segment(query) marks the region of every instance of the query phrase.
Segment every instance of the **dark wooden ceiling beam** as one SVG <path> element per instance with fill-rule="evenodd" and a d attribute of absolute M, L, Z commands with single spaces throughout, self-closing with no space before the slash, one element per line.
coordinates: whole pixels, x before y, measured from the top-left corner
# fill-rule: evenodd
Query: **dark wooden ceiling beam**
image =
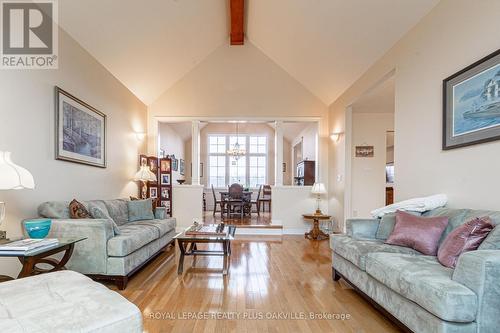
<path fill-rule="evenodd" d="M 229 0 L 230 2 L 231 27 L 230 38 L 230 45 L 244 45 L 244 0 Z"/>

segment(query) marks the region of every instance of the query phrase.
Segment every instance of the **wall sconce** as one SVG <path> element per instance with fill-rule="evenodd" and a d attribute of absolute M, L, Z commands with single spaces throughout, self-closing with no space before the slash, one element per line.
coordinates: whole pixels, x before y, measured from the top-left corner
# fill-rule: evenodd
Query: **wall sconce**
<path fill-rule="evenodd" d="M 330 137 L 333 140 L 331 141 L 338 142 L 340 140 L 341 136 L 344 133 L 342 132 L 335 132 L 331 134 Z"/>
<path fill-rule="evenodd" d="M 146 133 L 142 132 L 135 132 L 135 135 L 138 141 L 140 141 L 144 140 L 144 139 L 146 135 Z"/>

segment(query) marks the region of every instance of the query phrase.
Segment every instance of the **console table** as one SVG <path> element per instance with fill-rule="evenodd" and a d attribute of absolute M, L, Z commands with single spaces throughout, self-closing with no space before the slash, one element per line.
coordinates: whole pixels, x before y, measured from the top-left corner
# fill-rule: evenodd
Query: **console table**
<path fill-rule="evenodd" d="M 321 240 L 328 239 L 329 235 L 320 230 L 319 225 L 320 220 L 330 220 L 332 216 L 320 214 L 304 214 L 303 217 L 306 220 L 312 220 L 313 222 L 313 226 L 310 232 L 305 233 L 305 238 L 313 240 Z"/>

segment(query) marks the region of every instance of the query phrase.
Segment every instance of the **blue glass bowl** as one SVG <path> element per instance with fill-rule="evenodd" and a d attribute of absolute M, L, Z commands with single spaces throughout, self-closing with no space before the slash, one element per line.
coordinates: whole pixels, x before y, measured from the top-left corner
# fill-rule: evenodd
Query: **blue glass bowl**
<path fill-rule="evenodd" d="M 34 220 L 26 220 L 23 222 L 24 226 L 25 229 L 30 238 L 36 239 L 40 239 L 45 238 L 48 234 L 50 230 L 52 221 L 49 219 L 36 219 Z"/>

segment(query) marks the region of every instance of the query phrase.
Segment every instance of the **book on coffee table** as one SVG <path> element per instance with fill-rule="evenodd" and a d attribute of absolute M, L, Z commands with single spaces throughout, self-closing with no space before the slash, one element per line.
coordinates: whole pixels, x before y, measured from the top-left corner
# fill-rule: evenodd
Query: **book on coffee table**
<path fill-rule="evenodd" d="M 226 232 L 224 224 L 195 224 L 186 229 L 185 234 L 188 235 L 226 235 L 227 232 Z"/>
<path fill-rule="evenodd" d="M 6 243 L 0 245 L 0 253 L 21 254 L 31 251 L 38 250 L 45 248 L 48 248 L 59 243 L 57 239 L 30 239 L 28 238 Z"/>

